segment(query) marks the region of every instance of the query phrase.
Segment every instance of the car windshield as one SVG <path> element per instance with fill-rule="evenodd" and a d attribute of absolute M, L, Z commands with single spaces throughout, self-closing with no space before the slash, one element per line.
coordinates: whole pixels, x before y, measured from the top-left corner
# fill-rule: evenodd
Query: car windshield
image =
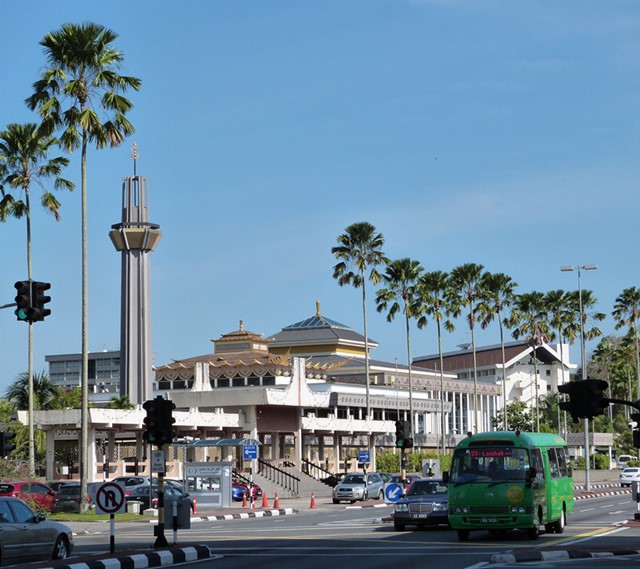
<path fill-rule="evenodd" d="M 362 475 L 348 475 L 344 477 L 343 483 L 348 484 L 364 484 L 364 476 Z"/>
<path fill-rule="evenodd" d="M 447 487 L 442 482 L 428 481 L 422 481 L 416 480 L 411 486 L 407 493 L 407 496 L 447 494 Z"/>
<path fill-rule="evenodd" d="M 58 490 L 57 494 L 58 496 L 71 495 L 79 495 L 80 493 L 80 486 L 71 485 L 69 486 L 63 486 Z"/>

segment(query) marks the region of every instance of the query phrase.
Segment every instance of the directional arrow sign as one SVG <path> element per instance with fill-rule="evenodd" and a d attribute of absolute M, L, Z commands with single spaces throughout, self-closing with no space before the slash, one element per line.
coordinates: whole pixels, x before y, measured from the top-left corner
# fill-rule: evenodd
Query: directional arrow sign
<path fill-rule="evenodd" d="M 393 503 L 399 501 L 402 496 L 403 490 L 402 486 L 394 483 L 386 485 L 385 491 L 385 495 L 386 501 Z"/>

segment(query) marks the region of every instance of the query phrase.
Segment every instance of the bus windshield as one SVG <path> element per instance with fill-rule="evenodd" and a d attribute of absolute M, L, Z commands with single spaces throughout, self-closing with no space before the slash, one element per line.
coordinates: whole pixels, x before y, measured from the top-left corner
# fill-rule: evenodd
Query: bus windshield
<path fill-rule="evenodd" d="M 492 481 L 524 481 L 526 473 L 530 466 L 530 457 L 528 449 L 508 446 L 484 446 L 482 447 L 460 448 L 455 451 L 451 467 L 451 482 L 455 484 L 478 483 L 486 483 Z"/>

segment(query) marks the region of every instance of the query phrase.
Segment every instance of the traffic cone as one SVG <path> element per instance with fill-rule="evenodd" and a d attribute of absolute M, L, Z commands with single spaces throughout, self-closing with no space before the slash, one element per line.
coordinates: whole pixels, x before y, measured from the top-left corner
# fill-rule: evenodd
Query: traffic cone
<path fill-rule="evenodd" d="M 280 508 L 278 495 L 277 492 L 275 494 L 274 501 L 273 505 L 274 509 L 278 509 Z"/>
<path fill-rule="evenodd" d="M 311 498 L 310 509 L 316 509 L 316 505 L 314 492 L 313 494 L 312 492 Z"/>
<path fill-rule="evenodd" d="M 262 508 L 269 508 L 266 492 L 263 492 L 262 501 Z"/>
<path fill-rule="evenodd" d="M 242 508 L 246 508 L 247 506 L 247 502 L 246 493 L 244 493 L 243 496 L 242 504 Z"/>
<path fill-rule="evenodd" d="M 197 514 L 197 502 L 195 497 L 193 497 L 193 514 Z"/>

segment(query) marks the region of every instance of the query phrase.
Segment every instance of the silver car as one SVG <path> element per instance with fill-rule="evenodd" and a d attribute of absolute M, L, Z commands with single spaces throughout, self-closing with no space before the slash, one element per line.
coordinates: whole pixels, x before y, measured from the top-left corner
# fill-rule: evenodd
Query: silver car
<path fill-rule="evenodd" d="M 67 525 L 57 522 L 47 520 L 44 515 L 35 513 L 26 503 L 19 499 L 8 497 L 0 497 L 0 565 L 54 559 L 66 559 L 72 551 L 74 545 L 72 531 Z"/>
<path fill-rule="evenodd" d="M 372 473 L 352 473 L 346 474 L 343 478 L 333 489 L 332 496 L 334 505 L 344 500 L 353 503 L 360 500 L 375 499 L 383 499 L 384 495 L 384 482 L 380 474 L 374 472 Z"/>

